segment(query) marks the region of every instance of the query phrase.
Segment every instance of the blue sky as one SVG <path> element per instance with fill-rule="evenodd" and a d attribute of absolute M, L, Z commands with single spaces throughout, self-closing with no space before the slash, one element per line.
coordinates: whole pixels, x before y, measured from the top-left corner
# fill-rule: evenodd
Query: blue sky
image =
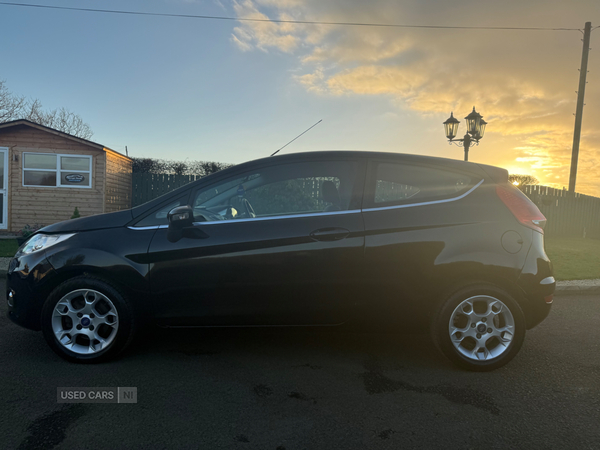
<path fill-rule="evenodd" d="M 471 152 L 471 160 L 506 167 L 512 172 L 535 174 L 545 185 L 567 186 L 581 44 L 579 32 L 519 32 L 432 30 L 390 30 L 267 24 L 119 15 L 0 6 L 4 45 L 0 46 L 0 78 L 13 93 L 39 99 L 46 108 L 65 107 L 80 115 L 94 130 L 93 140 L 122 152 L 127 144 L 130 155 L 181 160 L 209 160 L 238 163 L 270 154 L 322 118 L 323 122 L 284 150 L 289 152 L 328 149 L 382 150 L 462 158 L 462 149 L 446 143 L 441 125 L 452 109 L 461 120 L 475 105 L 489 123 L 486 137 Z M 561 27 L 582 28 L 586 20 L 600 26 L 600 6 L 593 0 L 566 2 L 547 0 L 492 2 L 457 1 L 452 4 L 433 0 L 374 0 L 368 3 L 355 0 L 241 0 L 237 2 L 180 0 L 112 1 L 36 0 L 38 4 L 186 14 L 422 24 Z M 578 191 L 600 195 L 600 182 L 594 168 L 600 164 L 600 133 L 594 125 L 600 117 L 600 53 L 591 51 Z M 592 49 L 600 36 L 600 29 L 592 37 Z"/>

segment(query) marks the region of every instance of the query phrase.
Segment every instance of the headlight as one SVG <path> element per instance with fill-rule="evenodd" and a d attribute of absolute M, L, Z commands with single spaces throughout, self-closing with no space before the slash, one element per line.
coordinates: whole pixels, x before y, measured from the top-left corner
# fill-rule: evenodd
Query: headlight
<path fill-rule="evenodd" d="M 28 254 L 44 249 L 46 249 L 75 235 L 73 234 L 60 234 L 54 235 L 38 234 L 34 236 L 25 243 L 24 246 L 19 249 L 18 253 L 23 254 Z"/>

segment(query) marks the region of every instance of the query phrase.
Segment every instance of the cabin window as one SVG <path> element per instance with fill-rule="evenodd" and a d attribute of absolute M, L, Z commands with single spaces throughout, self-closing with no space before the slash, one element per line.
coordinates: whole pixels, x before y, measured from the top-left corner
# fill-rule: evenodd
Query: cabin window
<path fill-rule="evenodd" d="M 84 188 L 91 188 L 92 166 L 92 156 L 84 155 L 72 155 L 45 153 L 35 153 L 25 152 L 23 155 L 23 186 L 36 187 L 61 187 Z"/>

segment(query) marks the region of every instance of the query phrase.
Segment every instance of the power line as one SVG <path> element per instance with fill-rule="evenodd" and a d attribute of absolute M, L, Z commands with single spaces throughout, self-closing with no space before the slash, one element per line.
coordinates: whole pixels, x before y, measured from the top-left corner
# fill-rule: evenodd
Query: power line
<path fill-rule="evenodd" d="M 462 26 L 422 25 L 394 24 L 376 23 L 346 22 L 315 21 L 301 20 L 266 19 L 256 18 L 199 15 L 145 12 L 83 8 L 57 6 L 6 2 L 0 2 L 0 5 L 61 10 L 130 15 L 184 18 L 210 20 L 243 21 L 244 22 L 264 22 L 294 24 L 329 25 L 373 27 L 402 28 L 448 29 L 489 30 L 514 30 L 537 31 L 581 31 L 580 29 L 574 28 L 525 27 L 508 27 Z"/>

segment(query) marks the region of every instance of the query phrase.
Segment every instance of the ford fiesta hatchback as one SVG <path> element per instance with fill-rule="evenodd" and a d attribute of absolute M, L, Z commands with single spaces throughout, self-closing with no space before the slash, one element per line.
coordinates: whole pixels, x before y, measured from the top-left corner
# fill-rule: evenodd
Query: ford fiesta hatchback
<path fill-rule="evenodd" d="M 405 323 L 429 328 L 437 346 L 445 356 L 462 368 L 482 371 L 496 369 L 511 360 L 521 348 L 526 332 L 548 316 L 556 283 L 542 242 L 545 219 L 536 206 L 508 182 L 507 170 L 479 164 L 414 155 L 362 152 L 314 152 L 271 157 L 245 163 L 213 174 L 130 210 L 66 221 L 42 228 L 21 247 L 9 265 L 7 285 L 8 317 L 19 325 L 42 332 L 52 350 L 72 362 L 98 362 L 114 357 L 129 344 L 140 324 L 149 322 L 163 326 L 236 326 L 384 324 L 400 330 Z"/>

